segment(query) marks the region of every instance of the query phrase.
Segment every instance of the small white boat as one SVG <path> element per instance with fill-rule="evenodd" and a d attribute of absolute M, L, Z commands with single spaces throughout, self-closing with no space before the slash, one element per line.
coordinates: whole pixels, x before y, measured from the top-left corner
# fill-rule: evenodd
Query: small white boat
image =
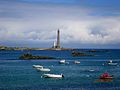
<path fill-rule="evenodd" d="M 65 64 L 69 64 L 69 62 L 65 62 Z"/>
<path fill-rule="evenodd" d="M 80 64 L 80 61 L 74 61 L 75 64 Z"/>
<path fill-rule="evenodd" d="M 39 65 L 33 65 L 33 68 L 43 68 L 43 66 Z"/>
<path fill-rule="evenodd" d="M 90 69 L 89 72 L 94 72 L 96 70 Z"/>
<path fill-rule="evenodd" d="M 52 74 L 43 74 L 43 77 L 46 78 L 62 78 L 65 77 L 61 74 L 62 75 Z"/>
<path fill-rule="evenodd" d="M 48 72 L 51 70 L 48 68 L 35 68 L 39 71 Z"/>
<path fill-rule="evenodd" d="M 117 65 L 117 63 L 113 63 L 111 59 L 108 64 L 109 65 Z"/>
<path fill-rule="evenodd" d="M 59 63 L 61 64 L 65 64 L 67 62 L 64 60 L 60 60 Z"/>

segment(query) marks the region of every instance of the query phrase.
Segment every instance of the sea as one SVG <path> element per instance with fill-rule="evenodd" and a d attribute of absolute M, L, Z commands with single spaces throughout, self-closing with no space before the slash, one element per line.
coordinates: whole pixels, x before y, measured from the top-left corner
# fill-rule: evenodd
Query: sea
<path fill-rule="evenodd" d="M 76 49 L 75 52 L 80 52 L 90 54 L 94 56 L 84 56 L 74 57 L 70 54 L 74 51 L 72 50 L 29 50 L 31 51 L 25 50 L 16 51 L 8 50 L 1 50 L 0 53 L 0 90 L 120 90 L 120 49 L 106 49 L 108 50 L 103 49 L 99 49 L 98 48 L 96 52 L 90 52 L 90 50 L 88 49 Z M 50 59 L 44 60 L 20 60 L 19 57 L 25 53 L 29 53 L 33 55 L 40 56 L 51 56 L 56 58 L 58 59 L 48 60 Z M 32 67 L 34 65 L 41 65 L 52 70 L 49 72 L 41 72 Z M 43 78 L 42 75 L 45 74 L 63 74 L 65 78 Z M 108 72 L 111 76 L 112 74 L 114 78 L 110 80 L 101 80 L 99 76 L 106 72 Z M 64 59 L 69 63 L 63 64 L 59 64 L 59 61 L 63 59 Z M 117 63 L 117 65 L 108 65 L 109 60 L 113 60 L 113 63 Z M 75 60 L 80 61 L 80 64 L 75 64 L 74 61 L 77 61 Z"/>

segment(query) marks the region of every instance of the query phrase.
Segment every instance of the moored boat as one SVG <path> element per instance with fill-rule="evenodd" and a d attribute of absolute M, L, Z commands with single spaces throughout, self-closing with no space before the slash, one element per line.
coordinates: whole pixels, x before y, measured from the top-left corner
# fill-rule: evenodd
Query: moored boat
<path fill-rule="evenodd" d="M 89 72 L 94 72 L 96 70 L 90 69 Z"/>
<path fill-rule="evenodd" d="M 113 75 L 109 75 L 109 73 L 105 73 L 101 75 L 100 78 L 101 79 L 113 79 Z"/>
<path fill-rule="evenodd" d="M 111 59 L 108 63 L 108 65 L 117 65 L 117 63 L 114 63 Z"/>
<path fill-rule="evenodd" d="M 62 75 L 53 74 L 43 74 L 43 76 L 41 77 L 48 78 L 62 78 L 65 77 L 61 74 Z"/>
<path fill-rule="evenodd" d="M 43 68 L 43 66 L 39 65 L 33 65 L 33 68 Z"/>
<path fill-rule="evenodd" d="M 67 62 L 64 60 L 60 60 L 59 63 L 61 64 L 65 64 Z"/>
<path fill-rule="evenodd" d="M 80 64 L 80 61 L 74 61 L 75 64 Z"/>
<path fill-rule="evenodd" d="M 39 71 L 49 72 L 51 70 L 48 68 L 35 68 Z"/>

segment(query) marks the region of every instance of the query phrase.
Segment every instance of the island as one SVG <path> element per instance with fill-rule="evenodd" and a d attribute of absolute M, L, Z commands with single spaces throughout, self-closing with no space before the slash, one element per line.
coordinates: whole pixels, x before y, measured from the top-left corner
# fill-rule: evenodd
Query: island
<path fill-rule="evenodd" d="M 88 52 L 109 52 L 109 50 L 103 49 L 97 49 L 99 50 L 95 49 L 91 49 L 93 50 L 88 50 Z"/>
<path fill-rule="evenodd" d="M 81 56 L 95 56 L 93 55 L 80 52 L 72 52 L 72 54 L 70 54 L 74 57 Z"/>
<path fill-rule="evenodd" d="M 38 59 L 36 60 L 41 59 L 55 59 L 57 58 L 46 56 L 35 56 L 31 54 L 26 53 L 28 54 L 24 54 L 19 57 L 19 59 L 26 60 L 31 60 L 34 59 L 32 60 L 36 59 L 34 60 Z"/>

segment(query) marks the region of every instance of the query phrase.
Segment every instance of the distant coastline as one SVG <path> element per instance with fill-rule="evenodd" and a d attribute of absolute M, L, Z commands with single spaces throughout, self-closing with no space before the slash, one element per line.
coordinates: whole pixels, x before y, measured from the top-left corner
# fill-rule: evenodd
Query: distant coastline
<path fill-rule="evenodd" d="M 0 50 L 76 50 L 80 48 L 62 48 L 64 47 L 60 48 L 56 48 L 50 47 L 52 48 L 37 48 L 23 47 L 12 47 L 0 45 Z M 109 52 L 110 49 L 101 49 L 95 48 L 97 49 L 93 48 L 94 49 L 90 48 L 92 49 L 89 48 L 87 52 Z M 84 49 L 88 49 L 86 48 L 81 48 Z"/>
<path fill-rule="evenodd" d="M 10 47 L 4 46 L 0 46 L 0 50 L 74 50 L 74 48 L 35 48 L 23 47 Z"/>

